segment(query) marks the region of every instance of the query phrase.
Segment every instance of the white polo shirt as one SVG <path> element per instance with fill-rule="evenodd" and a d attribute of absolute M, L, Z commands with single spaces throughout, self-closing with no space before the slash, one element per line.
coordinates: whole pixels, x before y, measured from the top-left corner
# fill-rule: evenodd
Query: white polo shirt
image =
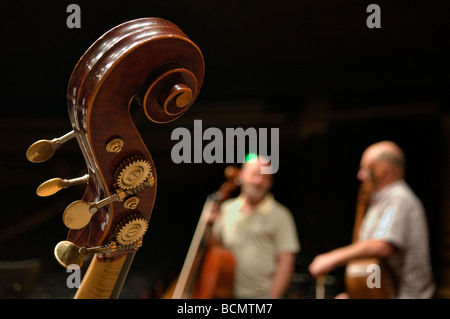
<path fill-rule="evenodd" d="M 268 296 L 277 262 L 277 255 L 284 252 L 297 253 L 300 249 L 295 223 L 291 213 L 287 208 L 275 200 L 272 194 L 268 194 L 252 213 L 243 212 L 244 199 L 240 196 L 226 201 L 221 205 L 221 213 L 214 225 L 214 233 L 223 243 L 226 248 L 232 251 L 236 260 L 236 265 L 234 287 L 234 298 L 252 298 L 260 296 Z"/>

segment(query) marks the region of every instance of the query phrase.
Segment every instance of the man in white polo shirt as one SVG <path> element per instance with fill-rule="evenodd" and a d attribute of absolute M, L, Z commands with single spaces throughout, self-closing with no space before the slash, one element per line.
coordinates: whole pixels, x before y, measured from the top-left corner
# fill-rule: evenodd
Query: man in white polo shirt
<path fill-rule="evenodd" d="M 290 211 L 284 206 L 275 200 L 270 191 L 273 179 L 273 174 L 261 174 L 261 167 L 269 165 L 258 159 L 244 163 L 240 174 L 241 192 L 238 197 L 225 201 L 220 208 L 220 214 L 214 225 L 214 233 L 224 246 L 232 252 L 236 260 L 235 276 L 233 294 L 233 298 L 281 298 L 289 284 L 295 265 L 295 254 L 299 252 L 300 248 L 294 219 Z"/>

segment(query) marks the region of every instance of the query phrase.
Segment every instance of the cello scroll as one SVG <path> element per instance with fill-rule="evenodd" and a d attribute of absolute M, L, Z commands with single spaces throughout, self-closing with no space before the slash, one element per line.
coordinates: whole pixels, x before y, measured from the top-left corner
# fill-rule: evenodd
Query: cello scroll
<path fill-rule="evenodd" d="M 98 252 L 95 259 L 95 268 L 87 273 L 101 277 L 109 268 L 97 266 L 103 262 L 111 263 L 130 254 L 122 249 L 101 249 L 96 247 L 138 246 L 147 229 L 156 197 L 157 177 L 152 158 L 130 115 L 131 103 L 141 104 L 146 115 L 153 123 L 164 123 L 173 121 L 187 111 L 198 95 L 203 81 L 204 71 L 204 61 L 200 49 L 172 22 L 158 18 L 141 18 L 124 23 L 107 32 L 91 45 L 76 65 L 69 80 L 67 95 L 67 105 L 73 131 L 69 134 L 72 139 L 75 135 L 87 165 L 87 175 L 82 181 L 88 183 L 83 197 L 68 206 L 63 215 L 64 224 L 70 229 L 65 244 L 57 246 L 55 250 L 56 257 L 62 265 L 66 265 L 64 249 L 77 252 L 77 248 Z M 33 162 L 41 162 L 51 158 L 57 145 L 53 141 L 33 143 L 26 155 Z M 50 193 L 57 191 L 65 186 L 58 181 L 45 184 Z M 101 297 L 109 297 L 113 289 L 108 286 L 107 292 Z M 122 261 L 113 271 L 124 269 Z"/>

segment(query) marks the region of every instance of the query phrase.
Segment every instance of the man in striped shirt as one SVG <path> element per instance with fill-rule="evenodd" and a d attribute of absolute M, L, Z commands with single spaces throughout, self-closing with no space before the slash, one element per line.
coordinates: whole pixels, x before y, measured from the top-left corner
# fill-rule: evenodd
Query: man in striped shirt
<path fill-rule="evenodd" d="M 358 179 L 362 182 L 371 177 L 369 167 L 376 165 L 377 169 L 377 177 L 369 205 L 361 226 L 358 241 L 347 246 L 339 248 L 317 256 L 309 266 L 310 273 L 316 277 L 327 273 L 337 267 L 342 266 L 354 259 L 375 257 L 384 259 L 397 280 L 397 292 L 394 298 L 432 298 L 435 287 L 430 264 L 428 230 L 425 212 L 421 202 L 413 192 L 404 180 L 405 174 L 404 164 L 405 160 L 402 150 L 394 143 L 390 141 L 381 141 L 370 146 L 363 152 L 358 173 Z"/>

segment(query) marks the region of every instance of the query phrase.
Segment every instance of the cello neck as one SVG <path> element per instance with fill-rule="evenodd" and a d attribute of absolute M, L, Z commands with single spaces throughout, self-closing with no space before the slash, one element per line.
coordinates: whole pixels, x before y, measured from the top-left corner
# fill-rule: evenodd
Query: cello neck
<path fill-rule="evenodd" d="M 118 259 L 106 261 L 99 261 L 96 255 L 94 256 L 82 281 L 80 287 L 74 297 L 76 299 L 117 299 L 119 295 L 135 254 L 134 252 L 125 255 Z"/>
<path fill-rule="evenodd" d="M 204 206 L 192 240 L 177 283 L 174 290 L 172 298 L 175 299 L 185 298 L 191 288 L 193 280 L 195 276 L 195 272 L 198 268 L 203 254 L 202 253 L 205 248 L 211 229 L 211 223 L 209 222 L 211 201 L 207 201 Z"/>
<path fill-rule="evenodd" d="M 214 206 L 219 204 L 229 197 L 234 190 L 238 187 L 237 181 L 240 171 L 236 166 L 228 166 L 225 170 L 226 181 L 220 186 L 219 190 L 208 197 L 205 203 L 185 260 L 181 271 L 172 295 L 172 299 L 188 298 L 195 283 L 207 246 L 212 244 L 212 236 L 211 238 L 212 226 L 211 217 Z"/>
<path fill-rule="evenodd" d="M 370 174 L 373 178 L 363 181 L 359 187 L 356 205 L 356 209 L 354 226 L 353 233 L 353 242 L 357 242 L 359 238 L 359 231 L 367 209 L 370 202 L 374 186 L 376 175 L 375 169 L 372 165 L 369 169 L 371 169 Z"/>

